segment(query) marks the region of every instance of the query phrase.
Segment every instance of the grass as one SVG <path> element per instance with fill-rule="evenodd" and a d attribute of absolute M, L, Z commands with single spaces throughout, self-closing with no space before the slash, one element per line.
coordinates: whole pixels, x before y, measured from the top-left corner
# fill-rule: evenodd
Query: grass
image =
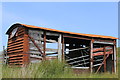
<path fill-rule="evenodd" d="M 17 67 L 12 67 L 12 68 L 6 65 L 3 65 L 2 70 L 2 77 L 5 78 L 117 78 L 118 76 L 118 74 L 112 74 L 108 72 L 104 73 L 95 74 L 95 73 L 92 74 L 88 73 L 78 74 L 74 74 L 72 69 L 70 68 L 65 68 L 65 63 L 60 62 L 56 60 L 52 60 L 54 61 L 44 61 L 41 63 L 36 63 L 32 64 L 32 63 L 30 64 L 26 67 L 21 68 Z M 120 62 L 118 60 L 118 66 L 120 66 Z M 120 74 L 120 70 L 118 70 L 119 72 Z M 120 54 L 119 57 L 120 59 Z M 120 51 L 119 49 L 118 51 Z"/>

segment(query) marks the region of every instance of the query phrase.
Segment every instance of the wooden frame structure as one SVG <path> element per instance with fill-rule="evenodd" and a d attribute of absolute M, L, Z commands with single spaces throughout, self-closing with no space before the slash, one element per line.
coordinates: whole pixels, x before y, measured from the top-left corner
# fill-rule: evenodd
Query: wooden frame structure
<path fill-rule="evenodd" d="M 8 58 L 9 56 L 8 63 L 9 65 L 24 66 L 31 62 L 33 63 L 36 62 L 40 62 L 43 60 L 47 60 L 58 59 L 61 61 L 66 61 L 70 66 L 71 64 L 71 68 L 80 69 L 85 69 L 91 72 L 105 72 L 107 71 L 116 73 L 116 40 L 117 38 L 109 36 L 96 35 L 88 34 L 76 33 L 63 31 L 52 29 L 40 27 L 29 25 L 22 24 L 16 23 L 11 26 L 6 33 L 7 35 L 8 33 L 8 41 L 7 52 Z M 51 47 L 53 48 L 48 48 Z"/>

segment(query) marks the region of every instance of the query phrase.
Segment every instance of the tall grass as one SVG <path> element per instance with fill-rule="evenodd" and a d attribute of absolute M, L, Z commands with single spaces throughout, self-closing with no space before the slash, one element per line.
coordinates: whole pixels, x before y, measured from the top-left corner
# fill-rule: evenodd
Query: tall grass
<path fill-rule="evenodd" d="M 30 64 L 26 67 L 21 68 L 17 67 L 12 67 L 12 68 L 8 66 L 4 65 L 3 66 L 3 70 L 2 68 L 3 74 L 3 78 L 115 78 L 119 75 L 109 73 L 107 72 L 108 73 L 94 74 L 87 73 L 85 74 L 86 73 L 80 74 L 74 74 L 74 73 L 71 68 L 66 68 L 65 63 L 60 62 L 56 60 L 52 60 L 54 61 L 43 61 L 42 63 L 38 63 Z M 69 67 L 68 65 L 67 67 Z"/>

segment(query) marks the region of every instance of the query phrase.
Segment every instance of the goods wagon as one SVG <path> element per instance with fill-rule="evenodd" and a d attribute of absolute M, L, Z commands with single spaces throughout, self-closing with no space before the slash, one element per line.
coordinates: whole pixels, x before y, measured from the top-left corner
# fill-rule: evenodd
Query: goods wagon
<path fill-rule="evenodd" d="M 8 36 L 7 55 L 9 57 L 8 60 L 8 64 L 12 66 L 13 65 L 22 67 L 25 66 L 30 63 L 38 63 L 45 60 L 50 60 L 57 59 L 61 61 L 65 61 L 68 64 L 77 72 L 78 70 L 80 71 L 82 70 L 92 72 L 104 72 L 108 71 L 112 73 L 113 72 L 117 73 L 116 72 L 116 59 L 117 61 L 116 52 L 116 42 L 117 38 L 111 36 L 107 36 L 88 34 L 78 33 L 63 31 L 52 29 L 48 28 L 40 27 L 29 25 L 17 23 L 11 26 L 6 33 Z"/>

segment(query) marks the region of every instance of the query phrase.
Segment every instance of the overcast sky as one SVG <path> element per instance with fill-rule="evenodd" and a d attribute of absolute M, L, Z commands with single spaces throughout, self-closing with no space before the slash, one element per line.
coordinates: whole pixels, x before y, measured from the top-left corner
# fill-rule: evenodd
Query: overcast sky
<path fill-rule="evenodd" d="M 7 44 L 7 37 L 5 34 L 8 29 L 12 24 L 17 23 L 21 23 L 25 24 L 38 26 L 42 27 L 51 28 L 59 30 L 74 32 L 80 33 L 93 34 L 104 35 L 109 36 L 118 37 L 118 3 L 116 2 L 10 2 L 6 2 L 1 4 L 0 5 L 2 5 L 2 43 L 5 47 Z M 2 48 L 1 46 L 0 51 Z"/>

